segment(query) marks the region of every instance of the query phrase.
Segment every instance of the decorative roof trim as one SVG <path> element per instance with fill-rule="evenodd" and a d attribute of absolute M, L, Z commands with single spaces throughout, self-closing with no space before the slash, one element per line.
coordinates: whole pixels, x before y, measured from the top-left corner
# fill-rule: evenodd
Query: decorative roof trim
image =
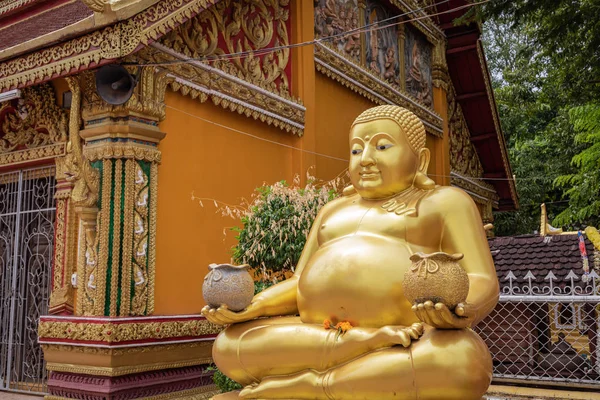
<path fill-rule="evenodd" d="M 439 115 L 410 97 L 408 94 L 404 93 L 378 78 L 370 72 L 320 43 L 316 43 L 315 48 L 315 64 L 318 71 L 347 87 L 377 104 L 394 104 L 408 108 L 421 118 L 427 131 L 431 134 L 439 137 L 443 136 L 443 120 Z"/>
<path fill-rule="evenodd" d="M 412 0 L 390 0 L 390 3 L 405 13 L 412 13 L 411 18 L 415 16 L 416 13 L 421 14 L 417 17 L 423 17 L 427 16 L 428 18 L 420 19 L 411 23 L 411 25 L 423 33 L 427 37 L 429 41 L 435 44 L 440 40 L 444 40 L 446 36 L 444 32 L 433 20 L 426 11 L 414 11 L 423 7 Z"/>
<path fill-rule="evenodd" d="M 471 195 L 485 201 L 487 203 L 491 202 L 494 207 L 498 208 L 499 197 L 493 186 L 481 181 L 479 182 L 475 181 L 471 178 L 463 176 L 453 171 L 450 173 L 451 179 L 451 185 L 463 189 Z"/>
<path fill-rule="evenodd" d="M 0 16 L 1 16 L 31 3 L 39 1 L 40 0 L 5 0 L 1 2 L 0 3 Z"/>
<path fill-rule="evenodd" d="M 48 160 L 52 160 L 65 154 L 66 148 L 65 142 L 51 145 L 6 153 L 0 154 L 0 166 L 10 165 L 14 166 L 35 161 Z"/>
<path fill-rule="evenodd" d="M 129 55 L 154 41 L 172 29 L 221 0 L 162 0 L 154 5 L 126 20 L 75 39 L 0 64 L 0 92 L 19 87 L 23 87 L 81 71 L 96 66 L 108 63 L 112 60 Z"/>
<path fill-rule="evenodd" d="M 168 71 L 169 75 L 175 79 L 169 84 L 173 90 L 198 99 L 203 102 L 211 98 L 214 104 L 267 123 L 300 136 L 303 134 L 306 109 L 299 100 L 295 101 L 280 96 L 199 61 L 187 61 L 185 65 L 173 63 L 159 67 Z M 186 56 L 158 43 L 153 43 L 150 47 L 139 53 L 139 57 L 148 61 L 171 61 L 179 59 L 188 59 Z"/>

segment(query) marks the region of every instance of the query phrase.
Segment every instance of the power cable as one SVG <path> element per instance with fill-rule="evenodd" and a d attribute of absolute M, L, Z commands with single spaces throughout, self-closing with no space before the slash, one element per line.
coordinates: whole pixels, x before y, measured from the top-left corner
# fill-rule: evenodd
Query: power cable
<path fill-rule="evenodd" d="M 333 156 L 326 154 L 299 148 L 272 140 L 268 139 L 234 128 L 219 123 L 196 115 L 172 106 L 166 104 L 166 107 L 173 110 L 210 124 L 229 130 L 242 135 L 290 149 L 326 158 L 349 163 L 348 159 Z M 519 178 L 488 178 L 466 177 L 447 175 L 428 174 L 428 176 L 434 177 L 451 178 L 475 181 L 522 181 L 526 180 L 553 179 L 547 176 L 543 176 Z"/>
<path fill-rule="evenodd" d="M 380 30 L 437 16 L 451 13 L 490 2 L 492 0 L 483 0 L 475 3 L 471 3 L 440 12 L 425 15 L 385 25 L 379 25 L 383 22 L 403 17 L 407 15 L 449 2 L 451 0 L 443 0 L 443 1 L 402 14 L 388 18 L 384 20 L 336 34 L 308 41 L 298 43 L 245 51 L 212 56 L 204 56 L 196 58 L 190 58 L 154 63 L 128 63 L 125 65 L 140 66 L 162 66 L 195 62 L 203 62 L 207 63 L 249 56 L 259 56 L 281 50 L 297 48 L 312 45 L 357 33 L 371 32 L 375 30 Z"/>

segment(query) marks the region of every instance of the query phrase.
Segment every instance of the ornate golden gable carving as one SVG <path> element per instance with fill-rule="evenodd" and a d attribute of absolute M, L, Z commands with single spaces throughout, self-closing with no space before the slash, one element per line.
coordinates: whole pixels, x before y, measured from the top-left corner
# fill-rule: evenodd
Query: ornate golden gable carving
<path fill-rule="evenodd" d="M 178 24 L 182 23 L 199 12 L 206 9 L 220 0 L 162 0 L 129 19 L 80 37 L 65 42 L 0 64 L 0 90 L 9 89 L 52 78 L 56 76 L 87 68 L 93 63 L 97 64 L 103 61 L 127 56 L 141 46 L 156 40 Z"/>
<path fill-rule="evenodd" d="M 64 154 L 67 137 L 67 113 L 56 104 L 54 90 L 49 84 L 38 85 L 22 90 L 22 98 L 0 103 L 0 165 L 13 164 L 39 159 L 51 158 Z"/>
<path fill-rule="evenodd" d="M 238 78 L 291 100 L 288 76 L 285 71 L 290 59 L 290 49 L 284 49 L 263 55 L 255 54 L 262 49 L 273 46 L 284 46 L 289 44 L 289 33 L 287 27 L 289 16 L 289 0 L 244 0 L 240 1 L 224 0 L 183 24 L 164 37 L 159 42 L 188 57 L 196 59 L 206 57 L 209 61 L 211 57 L 234 53 L 247 52 L 248 56 L 211 62 L 210 65 Z"/>
<path fill-rule="evenodd" d="M 450 135 L 450 158 L 451 170 L 456 172 L 464 176 L 475 178 L 481 178 L 484 172 L 478 155 L 470 139 L 470 133 L 460 105 L 456 100 L 456 96 L 454 88 L 450 85 L 447 96 L 448 108 L 448 115 Z"/>
<path fill-rule="evenodd" d="M 67 113 L 56 104 L 54 91 L 48 83 L 38 86 L 26 88 L 22 92 L 22 98 L 0 104 L 0 114 L 5 114 L 0 118 L 1 124 L 0 153 L 6 153 L 11 151 L 28 149 L 50 145 L 66 141 L 67 133 Z"/>

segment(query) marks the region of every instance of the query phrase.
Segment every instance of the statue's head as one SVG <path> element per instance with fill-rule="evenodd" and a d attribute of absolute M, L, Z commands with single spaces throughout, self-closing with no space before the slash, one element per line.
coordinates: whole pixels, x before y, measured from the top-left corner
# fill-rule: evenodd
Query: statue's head
<path fill-rule="evenodd" d="M 413 186 L 429 189 L 434 187 L 434 182 L 426 176 L 426 173 L 430 158 L 429 150 L 425 147 L 426 135 L 424 125 L 417 116 L 408 110 L 399 106 L 385 105 L 368 109 L 356 118 L 350 132 L 350 146 L 351 152 L 349 170 L 352 184 L 361 197 L 370 199 L 387 198 Z"/>

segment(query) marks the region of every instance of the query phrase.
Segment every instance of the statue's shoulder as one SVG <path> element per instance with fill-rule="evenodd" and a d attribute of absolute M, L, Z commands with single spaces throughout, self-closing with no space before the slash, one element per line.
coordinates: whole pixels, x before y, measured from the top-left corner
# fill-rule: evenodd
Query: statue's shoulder
<path fill-rule="evenodd" d="M 421 205 L 424 212 L 441 212 L 446 213 L 455 210 L 476 207 L 476 206 L 472 198 L 464 190 L 451 186 L 436 186 L 434 189 L 430 190 L 428 194 L 424 197 Z"/>
<path fill-rule="evenodd" d="M 347 187 L 342 193 L 342 195 L 326 203 L 321 209 L 320 214 L 323 216 L 341 208 L 342 208 L 356 199 L 354 198 L 360 195 L 354 190 L 352 193 Z M 350 188 L 354 189 L 351 185 Z"/>
<path fill-rule="evenodd" d="M 441 197 L 448 199 L 456 199 L 459 201 L 468 201 L 472 198 L 463 190 L 459 188 L 452 186 L 442 186 L 436 185 L 436 187 L 432 190 L 432 194 L 436 196 Z"/>
<path fill-rule="evenodd" d="M 347 197 L 358 194 L 354 186 L 353 185 L 349 185 L 343 189 L 342 194 L 343 197 Z"/>

